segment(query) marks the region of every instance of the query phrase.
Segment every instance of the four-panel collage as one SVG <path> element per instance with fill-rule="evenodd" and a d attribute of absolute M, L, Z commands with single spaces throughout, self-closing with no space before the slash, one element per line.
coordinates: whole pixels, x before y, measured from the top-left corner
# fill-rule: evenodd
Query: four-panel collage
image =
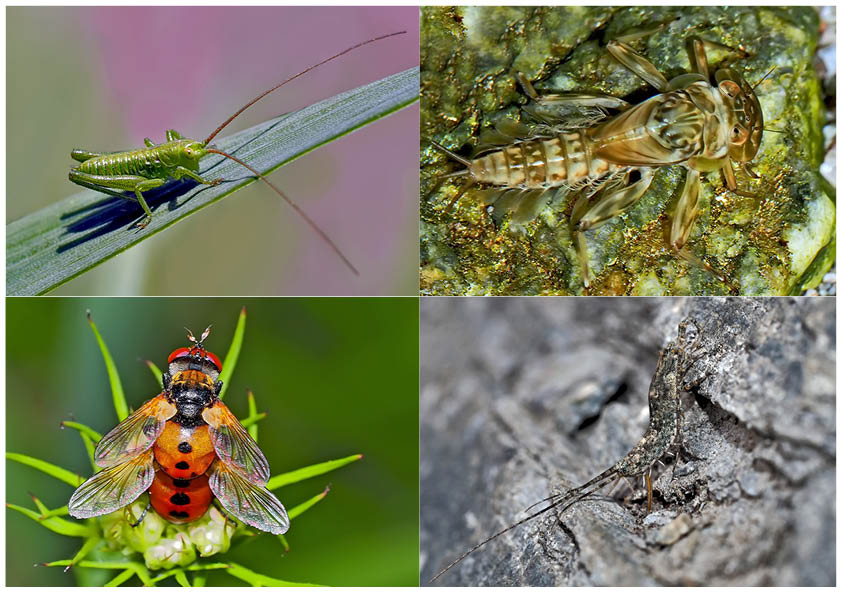
<path fill-rule="evenodd" d="M 5 587 L 637 587 L 836 586 L 836 12 L 834 6 L 337 6 L 4 6 L 6 24 Z"/>

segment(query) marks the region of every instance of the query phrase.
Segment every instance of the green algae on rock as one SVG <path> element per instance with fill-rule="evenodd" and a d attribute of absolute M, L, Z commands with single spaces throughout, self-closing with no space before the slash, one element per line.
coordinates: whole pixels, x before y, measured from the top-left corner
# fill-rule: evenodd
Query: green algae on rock
<path fill-rule="evenodd" d="M 821 178 L 823 105 L 812 61 L 818 34 L 818 18 L 812 8 L 628 7 L 505 7 L 422 8 L 422 90 L 421 113 L 422 139 L 433 140 L 466 156 L 500 120 L 530 120 L 520 109 L 527 101 L 514 76 L 520 71 L 541 93 L 570 92 L 610 94 L 637 104 L 657 93 L 609 56 L 603 42 L 635 30 L 663 24 L 661 29 L 631 43 L 669 79 L 690 69 L 685 43 L 690 34 L 747 50 L 749 57 L 732 63 L 756 88 L 767 129 L 752 166 L 759 180 L 737 173 L 738 189 L 749 196 L 728 191 L 717 172 L 703 176 L 699 200 L 701 209 L 686 247 L 722 272 L 745 295 L 776 295 L 798 293 L 817 284 L 832 264 L 835 242 L 835 209 L 833 191 Z M 449 158 L 422 140 L 421 173 L 421 294 L 581 294 L 585 288 L 569 226 L 572 194 L 548 206 L 526 225 L 512 226 L 510 220 L 494 221 L 470 189 L 449 208 L 463 181 L 439 177 L 457 169 Z M 685 168 L 678 166 L 660 167 L 649 190 L 631 209 L 586 234 L 593 279 L 591 294 L 696 295 L 728 293 L 728 287 L 707 271 L 678 259 L 667 246 L 667 221 L 684 184 Z M 729 58 L 725 51 L 708 51 L 712 71 Z"/>

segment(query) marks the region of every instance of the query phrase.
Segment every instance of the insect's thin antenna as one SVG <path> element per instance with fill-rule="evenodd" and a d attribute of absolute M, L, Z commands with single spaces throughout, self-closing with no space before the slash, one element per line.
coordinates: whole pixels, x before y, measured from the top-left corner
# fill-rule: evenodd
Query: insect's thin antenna
<path fill-rule="evenodd" d="M 460 156 L 444 147 L 438 143 L 432 140 L 429 140 L 430 144 L 431 144 L 437 149 L 443 152 L 453 159 L 464 165 L 469 168 L 472 165 L 470 160 Z M 450 175 L 454 176 L 458 174 L 462 174 L 464 172 L 456 172 Z"/>
<path fill-rule="evenodd" d="M 773 65 L 771 69 L 754 85 L 752 87 L 752 92 L 758 86 L 773 72 L 777 65 Z"/>
<path fill-rule="evenodd" d="M 345 264 L 355 275 L 359 276 L 359 272 L 326 233 L 294 202 L 263 175 L 252 167 L 236 157 L 215 148 L 207 148 L 207 152 L 219 154 L 232 160 L 243 166 L 266 183 L 297 212 L 307 223 L 332 249 L 342 260 Z"/>
<path fill-rule="evenodd" d="M 220 125 L 203 143 L 208 144 L 215 136 L 240 114 L 265 96 L 289 82 L 326 63 L 330 61 L 365 45 L 381 40 L 406 33 L 406 31 L 400 31 L 373 38 L 350 47 L 308 68 L 289 78 L 260 94 L 237 111 Z"/>
<path fill-rule="evenodd" d="M 517 522 L 499 531 L 471 548 L 453 561 L 433 577 L 429 582 L 432 583 L 449 570 L 474 552 L 495 539 L 515 528 L 543 514 L 556 507 L 559 503 L 553 503 Z"/>
<path fill-rule="evenodd" d="M 186 327 L 183 328 L 188 332 L 187 337 L 189 341 L 195 343 L 197 342 L 191 330 Z"/>
<path fill-rule="evenodd" d="M 764 132 L 769 131 L 767 132 L 782 133 L 782 134 L 785 132 L 780 130 L 764 127 L 763 130 Z"/>
<path fill-rule="evenodd" d="M 211 329 L 212 324 L 211 326 L 210 324 L 203 333 L 199 343 L 203 343 L 205 339 L 209 336 Z"/>
<path fill-rule="evenodd" d="M 433 582 L 449 570 L 474 552 L 495 539 L 515 528 L 555 508 L 561 507 L 557 514 L 562 514 L 571 506 L 604 487 L 616 478 L 616 473 L 612 471 L 601 475 L 581 486 L 562 495 L 552 496 L 541 501 L 538 503 L 551 499 L 555 499 L 555 501 L 515 523 L 508 526 L 474 546 L 457 558 L 432 578 L 429 583 Z M 581 492 L 584 488 L 594 486 L 589 491 Z M 533 507 L 531 505 L 527 510 Z"/>

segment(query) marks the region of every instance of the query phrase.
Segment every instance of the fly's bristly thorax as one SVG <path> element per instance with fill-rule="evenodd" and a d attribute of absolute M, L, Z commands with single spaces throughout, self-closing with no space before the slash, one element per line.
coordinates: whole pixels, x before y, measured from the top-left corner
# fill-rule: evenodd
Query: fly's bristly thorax
<path fill-rule="evenodd" d="M 186 427 L 193 427 L 204 423 L 201 417 L 203 410 L 212 404 L 216 397 L 218 376 L 221 370 L 221 365 L 217 356 L 205 350 L 199 343 L 190 348 L 178 349 L 171 354 L 168 369 L 171 380 L 167 390 L 178 411 L 176 420 Z"/>
<path fill-rule="evenodd" d="M 171 397 L 174 401 L 178 412 L 173 420 L 181 425 L 189 428 L 205 424 L 201 413 L 214 402 L 214 397 L 213 389 L 201 384 L 187 383 L 172 384 Z"/>
<path fill-rule="evenodd" d="M 212 385 L 217 380 L 221 370 L 216 365 L 210 358 L 188 354 L 176 358 L 170 361 L 168 369 L 173 381 L 177 381 L 181 377 L 187 372 L 196 372 L 200 376 L 206 376 Z"/>

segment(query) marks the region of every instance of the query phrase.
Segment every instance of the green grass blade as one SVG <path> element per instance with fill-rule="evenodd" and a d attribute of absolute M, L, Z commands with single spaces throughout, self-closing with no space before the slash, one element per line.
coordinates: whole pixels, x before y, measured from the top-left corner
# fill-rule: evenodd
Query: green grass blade
<path fill-rule="evenodd" d="M 358 454 L 341 459 L 329 461 L 301 468 L 294 471 L 277 475 L 271 478 L 265 487 L 268 489 L 273 490 L 286 485 L 294 483 L 329 472 L 364 458 L 362 454 Z"/>
<path fill-rule="evenodd" d="M 30 493 L 30 495 L 35 503 L 39 513 L 43 517 L 49 513 L 49 509 L 44 505 L 42 501 Z"/>
<path fill-rule="evenodd" d="M 119 586 L 131 578 L 135 573 L 134 569 L 131 568 L 124 570 L 114 577 L 111 581 L 108 582 L 103 586 L 108 587 L 114 587 Z"/>
<path fill-rule="evenodd" d="M 229 382 L 237 362 L 243 341 L 247 316 L 246 308 L 242 307 L 230 346 L 223 360 L 222 369 L 218 379 L 223 383 L 219 396 L 219 400 L 223 399 L 228 387 Z"/>
<path fill-rule="evenodd" d="M 43 514 L 42 515 L 43 518 L 48 518 L 56 516 L 66 516 L 69 514 L 67 505 L 63 506 L 54 510 L 50 510 Z"/>
<path fill-rule="evenodd" d="M 35 495 L 30 494 L 37 507 L 40 514 L 40 518 L 44 519 L 57 516 L 63 516 L 68 515 L 68 509 L 66 505 L 54 510 L 50 510 L 45 506 L 41 500 L 34 496 Z"/>
<path fill-rule="evenodd" d="M 93 472 L 95 473 L 99 471 L 99 467 L 96 465 L 95 456 L 95 445 L 93 441 L 85 434 L 80 434 L 83 442 L 91 464 Z"/>
<path fill-rule="evenodd" d="M 37 512 L 18 505 L 7 503 L 6 506 L 11 509 L 21 513 L 48 529 L 58 534 L 74 537 L 87 537 L 96 532 L 96 528 L 90 525 L 85 525 L 69 521 L 59 517 L 50 517 L 44 518 Z"/>
<path fill-rule="evenodd" d="M 236 563 L 230 563 L 229 567 L 227 570 L 228 573 L 253 586 L 288 587 L 306 587 L 321 586 L 313 584 L 289 582 L 259 574 Z"/>
<path fill-rule="evenodd" d="M 83 560 L 100 542 L 100 538 L 98 534 L 95 534 L 85 540 L 82 546 L 72 560 L 70 566 L 74 565 Z"/>
<path fill-rule="evenodd" d="M 174 577 L 179 586 L 184 587 L 190 587 L 192 586 L 187 578 L 186 574 L 183 570 L 179 570 L 174 573 Z"/>
<path fill-rule="evenodd" d="M 241 423 L 244 427 L 249 428 L 249 426 L 256 424 L 259 421 L 267 417 L 267 413 L 261 412 L 254 415 L 250 415 L 242 420 L 241 419 Z"/>
<path fill-rule="evenodd" d="M 89 310 L 87 316 L 88 321 L 94 333 L 104 359 L 108 375 L 111 388 L 113 401 L 118 420 L 121 421 L 128 416 L 128 408 L 119 375 L 112 357 L 93 320 Z"/>
<path fill-rule="evenodd" d="M 99 469 L 95 462 L 95 444 L 101 439 L 101 435 L 99 433 L 85 425 L 74 421 L 64 421 L 60 424 L 62 428 L 69 427 L 78 430 L 90 460 L 94 472 L 97 472 Z"/>
<path fill-rule="evenodd" d="M 141 563 L 120 561 L 115 562 L 109 561 L 101 561 L 83 560 L 76 565 L 84 568 L 107 569 L 119 569 L 132 570 L 138 577 L 145 586 L 154 586 L 147 569 Z M 43 565 L 48 567 L 67 566 L 72 562 L 66 559 L 48 563 Z"/>
<path fill-rule="evenodd" d="M 225 569 L 229 568 L 227 563 L 195 563 L 186 567 L 168 570 L 156 575 L 150 580 L 154 583 L 160 582 L 182 571 L 189 572 L 202 572 L 202 576 L 206 577 L 205 571 L 210 570 Z"/>
<path fill-rule="evenodd" d="M 62 421 L 60 425 L 63 428 L 71 428 L 75 429 L 92 440 L 95 443 L 102 439 L 102 435 L 88 426 L 74 421 Z"/>
<path fill-rule="evenodd" d="M 250 419 L 257 416 L 257 409 L 256 402 L 253 393 L 250 389 L 247 394 L 248 408 L 249 417 L 246 419 Z M 248 425 L 244 424 L 252 438 L 257 442 L 258 440 L 258 428 L 257 424 L 252 422 Z"/>
<path fill-rule="evenodd" d="M 147 366 L 156 378 L 156 381 L 161 389 L 163 389 L 163 382 L 162 373 L 160 369 L 154 363 L 147 359 L 145 362 Z"/>
<path fill-rule="evenodd" d="M 81 485 L 86 479 L 76 474 L 64 469 L 58 466 L 30 456 L 14 453 L 7 453 L 6 458 L 32 467 L 46 474 L 56 478 L 70 485 L 75 488 Z"/>
<path fill-rule="evenodd" d="M 201 175 L 210 178 L 222 178 L 227 181 L 215 187 L 196 186 L 191 182 L 175 182 L 145 196 L 154 212 L 151 223 L 143 230 L 132 227 L 142 213 L 136 202 L 88 190 L 77 193 L 7 225 L 7 296 L 22 296 L 43 294 L 161 231 L 194 212 L 218 201 L 235 191 L 257 181 L 237 163 L 212 154 L 201 162 Z M 214 139 L 217 147 L 236 156 L 265 174 L 331 141 L 416 102 L 419 94 L 419 68 L 415 67 L 317 103 L 296 112 L 284 115 L 223 139 Z M 298 216 L 289 208 L 289 217 Z"/>
<path fill-rule="evenodd" d="M 302 503 L 294 507 L 288 511 L 289 519 L 293 519 L 300 515 L 325 498 L 329 492 L 329 488 L 325 488 L 322 492 Z"/>

